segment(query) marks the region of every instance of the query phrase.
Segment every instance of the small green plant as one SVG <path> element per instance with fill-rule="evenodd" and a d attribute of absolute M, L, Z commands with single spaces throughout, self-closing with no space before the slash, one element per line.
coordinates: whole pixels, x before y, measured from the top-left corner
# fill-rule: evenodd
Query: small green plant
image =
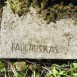
<path fill-rule="evenodd" d="M 69 65 L 62 65 L 60 66 L 56 64 L 51 67 L 50 70 L 45 77 L 77 77 L 77 70 L 76 72 L 77 68 L 77 63 L 73 63 Z"/>
<path fill-rule="evenodd" d="M 2 61 L 1 59 L 0 62 L 0 71 L 2 71 L 5 67 L 5 65 Z"/>
<path fill-rule="evenodd" d="M 39 64 L 35 62 L 34 63 L 32 62 L 27 61 L 26 63 L 26 61 L 22 61 L 12 62 L 8 60 L 9 61 L 5 60 L 0 60 L 0 77 L 77 77 L 77 62 L 72 62 L 67 64 L 63 64 L 65 63 L 58 65 L 60 64 L 55 63 L 57 64 L 51 64 L 53 63 L 49 60 L 50 63 L 45 63 L 47 64 L 43 63 L 43 66 L 40 62 Z"/>

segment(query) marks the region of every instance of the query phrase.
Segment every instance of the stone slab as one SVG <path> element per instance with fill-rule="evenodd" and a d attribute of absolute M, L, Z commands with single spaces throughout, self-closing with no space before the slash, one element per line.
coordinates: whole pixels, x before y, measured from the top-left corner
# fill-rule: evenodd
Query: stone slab
<path fill-rule="evenodd" d="M 44 20 L 43 22 L 43 19 L 39 17 L 39 15 L 35 13 L 34 9 L 32 8 L 29 9 L 31 10 L 27 15 L 19 17 L 17 16 L 19 15 L 13 15 L 15 14 L 11 13 L 8 7 L 9 6 L 5 6 L 3 12 L 3 14 L 1 26 L 1 45 L 0 58 L 21 58 L 38 59 L 77 59 L 77 25 L 73 23 L 75 22 L 74 20 L 70 18 L 71 19 L 62 19 L 58 21 L 55 23 L 51 22 L 50 24 L 46 24 Z"/>
<path fill-rule="evenodd" d="M 1 50 L 1 17 L 0 19 L 0 52 Z"/>

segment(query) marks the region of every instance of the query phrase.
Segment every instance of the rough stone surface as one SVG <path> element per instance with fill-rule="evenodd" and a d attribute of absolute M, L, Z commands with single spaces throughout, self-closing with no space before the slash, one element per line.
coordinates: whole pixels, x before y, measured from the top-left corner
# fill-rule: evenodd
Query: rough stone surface
<path fill-rule="evenodd" d="M 1 50 L 1 30 L 0 32 L 0 52 Z"/>
<path fill-rule="evenodd" d="M 0 52 L 1 50 L 1 17 L 0 19 Z"/>
<path fill-rule="evenodd" d="M 18 16 L 13 14 L 10 12 L 8 7 L 4 7 L 3 14 L 2 22 L 1 27 L 1 45 L 0 58 L 21 58 L 44 59 L 77 59 L 77 25 L 74 25 L 74 22 L 76 22 L 72 19 L 61 19 L 61 20 L 56 22 L 56 23 L 51 22 L 50 24 L 46 24 L 41 17 L 40 19 L 38 14 L 37 16 L 35 12 L 32 7 L 30 13 L 27 14 L 27 15 L 19 17 Z"/>

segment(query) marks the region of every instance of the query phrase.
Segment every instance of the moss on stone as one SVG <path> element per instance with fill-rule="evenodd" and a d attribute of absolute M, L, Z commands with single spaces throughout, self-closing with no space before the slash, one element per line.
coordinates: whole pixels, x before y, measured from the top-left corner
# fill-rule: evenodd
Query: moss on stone
<path fill-rule="evenodd" d="M 51 21 L 56 22 L 56 20 L 57 20 L 69 17 L 75 17 L 76 19 L 77 15 L 77 0 L 8 0 L 10 7 L 12 12 L 19 15 L 20 16 L 25 14 L 29 12 L 30 10 L 30 6 L 32 6 L 37 9 L 40 9 L 35 11 L 38 11 L 35 13 L 41 14 L 43 18 L 43 19 L 47 21 L 47 23 L 50 23 Z"/>

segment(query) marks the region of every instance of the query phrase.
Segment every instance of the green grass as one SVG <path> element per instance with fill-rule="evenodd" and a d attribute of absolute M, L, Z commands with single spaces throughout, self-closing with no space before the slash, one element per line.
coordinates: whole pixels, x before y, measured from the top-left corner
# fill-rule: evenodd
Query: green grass
<path fill-rule="evenodd" d="M 55 63 L 57 64 L 52 64 L 52 60 L 50 63 L 50 65 L 47 65 L 47 62 L 43 63 L 43 66 L 41 63 L 26 61 L 21 61 L 23 60 L 19 61 L 15 62 L 17 61 L 14 62 L 13 60 L 13 62 L 8 60 L 0 60 L 0 77 L 77 77 L 77 62 L 71 62 L 66 64 L 62 63 L 64 64 L 59 64 Z"/>

